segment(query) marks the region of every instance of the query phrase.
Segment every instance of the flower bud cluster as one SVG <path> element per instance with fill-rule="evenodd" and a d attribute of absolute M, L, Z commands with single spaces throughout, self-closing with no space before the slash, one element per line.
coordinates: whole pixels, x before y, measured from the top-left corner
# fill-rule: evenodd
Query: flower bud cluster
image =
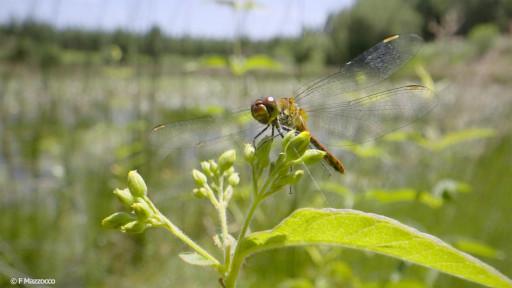
<path fill-rule="evenodd" d="M 208 198 L 217 209 L 220 203 L 226 207 L 233 194 L 233 188 L 239 184 L 240 180 L 239 174 L 235 170 L 233 166 L 236 159 L 236 154 L 235 150 L 229 150 L 220 155 L 217 161 L 214 160 L 204 161 L 200 163 L 201 169 L 194 169 L 192 172 L 192 177 L 196 186 L 193 190 L 193 194 L 198 198 Z"/>
<path fill-rule="evenodd" d="M 294 185 L 301 179 L 304 174 L 304 170 L 294 170 L 293 168 L 298 165 L 312 165 L 322 160 L 325 155 L 324 151 L 313 149 L 307 149 L 310 145 L 311 136 L 308 131 L 304 131 L 298 134 L 294 131 L 291 131 L 285 135 L 281 144 L 281 152 L 275 161 L 271 162 L 270 157 L 271 147 L 273 142 L 272 138 L 266 138 L 261 141 L 255 152 L 252 145 L 247 144 L 244 150 L 245 159 L 251 164 L 256 173 L 256 176 L 259 178 L 265 169 L 269 167 L 268 179 L 272 179 L 268 191 L 263 192 L 266 194 L 271 194 L 279 190 L 288 185 Z"/>
<path fill-rule="evenodd" d="M 109 228 L 118 229 L 123 232 L 132 233 L 141 233 L 147 228 L 160 224 L 157 211 L 147 197 L 147 187 L 141 175 L 136 172 L 138 171 L 133 170 L 128 173 L 128 178 L 127 180 L 128 188 L 121 189 L 117 188 L 112 192 L 129 212 L 116 212 L 102 220 L 102 226 Z"/>

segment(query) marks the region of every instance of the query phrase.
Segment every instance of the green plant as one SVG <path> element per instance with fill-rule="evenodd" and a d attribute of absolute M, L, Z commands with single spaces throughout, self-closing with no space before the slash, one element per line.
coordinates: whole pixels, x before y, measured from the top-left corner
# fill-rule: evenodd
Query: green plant
<path fill-rule="evenodd" d="M 309 132 L 303 132 L 297 135 L 290 131 L 282 140 L 279 152 L 275 158 L 271 152 L 273 144 L 272 138 L 264 138 L 256 150 L 252 145 L 246 144 L 243 155 L 246 163 L 251 167 L 252 189 L 252 199 L 237 238 L 233 237 L 228 230 L 227 208 L 235 189 L 239 184 L 240 178 L 234 167 L 236 153 L 233 149 L 223 153 L 217 161 L 212 160 L 201 162 L 201 170 L 193 170 L 192 174 L 196 187 L 193 191 L 194 195 L 201 199 L 207 199 L 217 212 L 222 233 L 214 237 L 215 244 L 221 251 L 222 259 L 207 251 L 197 244 L 160 212 L 148 197 L 146 185 L 140 175 L 133 171 L 128 174 L 128 189 L 114 189 L 114 193 L 127 208 L 129 212 L 116 212 L 103 220 L 104 226 L 131 233 L 140 233 L 150 227 L 163 227 L 184 242 L 193 252 L 181 254 L 181 259 L 190 264 L 214 268 L 220 274 L 220 284 L 224 287 L 235 287 L 241 267 L 245 259 L 251 255 L 266 250 L 294 246 L 317 245 L 333 245 L 378 253 L 421 265 L 447 273 L 461 278 L 492 287 L 512 287 L 512 281 L 488 265 L 446 244 L 439 239 L 416 230 L 384 216 L 348 209 L 298 209 L 272 229 L 247 233 L 255 211 L 263 201 L 287 186 L 297 184 L 305 172 L 299 167 L 315 164 L 322 160 L 325 155 L 323 151 L 308 149 L 310 138 Z"/>
<path fill-rule="evenodd" d="M 471 30 L 468 35 L 469 42 L 475 46 L 477 50 L 480 55 L 485 54 L 489 49 L 493 47 L 499 35 L 499 29 L 496 25 L 491 23 L 481 24 L 477 25 L 473 28 Z"/>

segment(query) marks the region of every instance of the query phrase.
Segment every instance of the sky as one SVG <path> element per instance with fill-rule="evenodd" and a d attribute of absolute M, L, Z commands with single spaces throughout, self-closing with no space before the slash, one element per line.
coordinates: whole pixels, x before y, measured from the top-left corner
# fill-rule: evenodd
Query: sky
<path fill-rule="evenodd" d="M 143 32 L 155 25 L 159 26 L 166 34 L 176 36 L 186 35 L 219 38 L 229 38 L 234 36 L 236 32 L 236 13 L 227 6 L 217 4 L 212 0 L 36 0 L 0 0 L 0 22 L 5 23 L 12 19 L 21 20 L 31 19 L 41 20 L 60 28 L 77 27 L 88 29 L 96 29 L 113 30 L 117 28 L 122 28 L 139 32 Z M 352 4 L 353 0 L 257 0 L 258 5 L 256 9 L 246 13 L 241 29 L 244 35 L 256 39 L 265 39 L 276 36 L 291 36 L 298 35 L 304 27 L 322 27 L 329 14 Z"/>

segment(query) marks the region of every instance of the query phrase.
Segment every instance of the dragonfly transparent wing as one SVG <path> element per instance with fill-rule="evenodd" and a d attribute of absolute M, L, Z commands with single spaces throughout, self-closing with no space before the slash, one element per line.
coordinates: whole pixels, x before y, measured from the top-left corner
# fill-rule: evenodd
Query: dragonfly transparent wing
<path fill-rule="evenodd" d="M 198 148 L 205 149 L 212 148 L 225 142 L 231 140 L 237 140 L 242 139 L 247 142 L 252 141 L 251 132 L 257 129 L 252 120 L 250 112 L 247 110 L 234 112 L 230 111 L 225 111 L 217 115 L 208 115 L 186 120 L 178 121 L 156 126 L 151 133 L 152 144 L 156 149 L 160 156 L 165 156 L 180 148 Z"/>
<path fill-rule="evenodd" d="M 320 138 L 328 138 L 328 143 L 332 145 L 334 141 L 346 140 L 357 143 L 361 143 L 372 140 L 417 121 L 422 118 L 435 107 L 437 102 L 431 90 L 421 85 L 409 85 L 374 93 L 358 91 L 352 94 L 365 94 L 346 101 L 321 104 L 314 105 L 305 110 L 309 118 L 307 122 L 310 129 L 314 135 L 317 130 Z M 327 133 L 325 136 L 320 133 Z"/>
<path fill-rule="evenodd" d="M 421 38 L 415 35 L 396 35 L 386 39 L 374 46 L 344 65 L 338 72 L 316 81 L 295 92 L 295 98 L 302 108 L 317 102 L 324 102 L 328 98 L 336 97 L 342 94 L 351 92 L 367 88 L 387 78 L 405 63 L 409 60 L 418 52 L 422 42 Z"/>

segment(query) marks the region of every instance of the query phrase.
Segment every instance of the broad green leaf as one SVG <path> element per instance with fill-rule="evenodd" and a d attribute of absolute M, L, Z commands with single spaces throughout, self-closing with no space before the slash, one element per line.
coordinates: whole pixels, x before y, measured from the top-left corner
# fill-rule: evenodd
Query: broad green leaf
<path fill-rule="evenodd" d="M 213 266 L 217 264 L 197 253 L 193 252 L 186 252 L 188 253 L 183 253 L 179 254 L 179 257 L 185 262 L 189 264 L 200 266 Z"/>
<path fill-rule="evenodd" d="M 377 253 L 397 258 L 437 270 L 458 277 L 491 287 L 512 287 L 512 281 L 495 269 L 475 258 L 456 249 L 437 238 L 407 226 L 395 220 L 379 215 L 346 209 L 312 209 L 308 208 L 298 210 L 284 220 L 273 229 L 250 234 L 239 244 L 241 253 L 245 257 L 265 250 L 292 246 L 309 245 L 334 245 Z"/>

